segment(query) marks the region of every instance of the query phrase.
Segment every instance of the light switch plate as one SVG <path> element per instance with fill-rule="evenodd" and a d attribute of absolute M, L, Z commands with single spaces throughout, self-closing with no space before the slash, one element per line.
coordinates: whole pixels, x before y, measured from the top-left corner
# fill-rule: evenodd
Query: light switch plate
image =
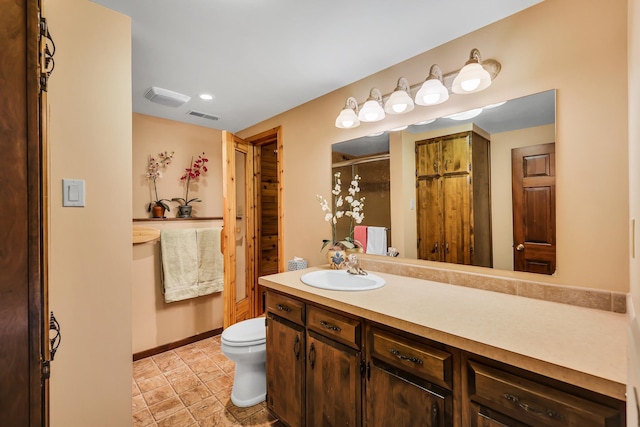
<path fill-rule="evenodd" d="M 63 189 L 63 206 L 68 207 L 85 207 L 85 180 L 62 179 Z"/>

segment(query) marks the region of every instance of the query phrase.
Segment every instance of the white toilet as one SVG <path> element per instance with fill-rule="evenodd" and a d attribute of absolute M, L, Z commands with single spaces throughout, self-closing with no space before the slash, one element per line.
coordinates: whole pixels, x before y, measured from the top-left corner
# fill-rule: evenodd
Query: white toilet
<path fill-rule="evenodd" d="M 237 323 L 224 330 L 221 336 L 221 350 L 227 357 L 235 362 L 235 371 L 231 399 L 234 405 L 241 407 L 251 406 L 265 400 L 266 394 L 266 329 L 265 318 L 254 318 Z"/>

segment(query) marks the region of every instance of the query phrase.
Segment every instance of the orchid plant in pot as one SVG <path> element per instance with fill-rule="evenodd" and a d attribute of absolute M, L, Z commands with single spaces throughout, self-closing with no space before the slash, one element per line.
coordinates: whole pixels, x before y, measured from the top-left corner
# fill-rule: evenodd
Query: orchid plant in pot
<path fill-rule="evenodd" d="M 170 164 L 173 156 L 174 152 L 163 151 L 156 156 L 148 155 L 148 167 L 146 176 L 148 180 L 152 182 L 155 199 L 148 204 L 147 211 L 152 213 L 153 218 L 164 218 L 164 211 L 170 211 L 170 207 L 167 203 L 170 199 L 160 199 L 158 196 L 156 180 L 162 176 L 161 170 Z"/>
<path fill-rule="evenodd" d="M 181 176 L 180 180 L 186 182 L 185 187 L 185 198 L 172 198 L 171 200 L 181 203 L 178 207 L 179 211 L 178 218 L 186 218 L 191 217 L 191 213 L 192 207 L 189 203 L 196 202 L 201 202 L 201 199 L 197 198 L 189 199 L 189 190 L 191 182 L 197 181 L 200 176 L 208 171 L 206 164 L 209 160 L 204 156 L 204 152 L 194 161 L 192 156 L 191 162 L 191 166 L 185 169 L 185 173 Z"/>
<path fill-rule="evenodd" d="M 325 221 L 331 222 L 332 228 L 332 239 L 324 239 L 321 249 L 329 247 L 327 255 L 330 264 L 332 268 L 340 268 L 346 258 L 347 251 L 357 251 L 362 249 L 362 244 L 354 239 L 354 230 L 355 224 L 361 224 L 364 218 L 364 205 L 365 197 L 358 198 L 357 196 L 360 191 L 359 184 L 361 177 L 356 174 L 351 182 L 346 194 L 342 195 L 342 185 L 340 172 L 334 173 L 334 186 L 332 191 L 333 199 L 333 207 L 329 205 L 328 201 L 320 195 L 315 195 L 318 200 L 325 215 Z M 340 240 L 337 238 L 337 225 L 339 218 L 349 218 L 349 235 Z"/>

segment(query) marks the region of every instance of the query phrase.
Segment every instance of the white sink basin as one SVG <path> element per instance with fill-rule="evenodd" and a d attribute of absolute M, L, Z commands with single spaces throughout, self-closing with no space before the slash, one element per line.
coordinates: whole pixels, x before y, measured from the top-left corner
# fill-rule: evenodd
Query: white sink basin
<path fill-rule="evenodd" d="M 385 282 L 382 278 L 373 274 L 361 275 L 356 275 L 350 274 L 345 270 L 319 270 L 307 273 L 301 276 L 301 281 L 306 284 L 313 287 L 330 290 L 349 291 L 362 291 L 376 289 L 384 286 Z"/>

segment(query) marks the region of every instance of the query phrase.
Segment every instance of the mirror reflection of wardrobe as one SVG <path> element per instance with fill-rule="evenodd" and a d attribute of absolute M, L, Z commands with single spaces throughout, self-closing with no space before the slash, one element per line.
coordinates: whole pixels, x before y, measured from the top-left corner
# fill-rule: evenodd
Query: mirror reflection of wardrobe
<path fill-rule="evenodd" d="M 488 135 L 483 136 L 480 128 L 415 142 L 416 162 L 416 190 L 418 259 L 488 267 L 492 267 L 491 221 L 490 202 L 490 151 Z"/>
<path fill-rule="evenodd" d="M 390 162 L 388 153 L 378 155 L 362 157 L 356 157 L 343 153 L 333 152 L 332 181 L 333 187 L 333 175 L 339 171 L 341 175 L 342 189 L 343 196 L 346 192 L 355 175 L 361 176 L 359 198 L 365 197 L 364 206 L 365 217 L 361 225 L 385 227 L 387 231 L 387 247 L 392 246 L 390 229 L 391 228 L 390 183 Z M 349 236 L 350 223 L 348 218 L 343 218 L 337 222 L 337 237 L 340 241 Z"/>

